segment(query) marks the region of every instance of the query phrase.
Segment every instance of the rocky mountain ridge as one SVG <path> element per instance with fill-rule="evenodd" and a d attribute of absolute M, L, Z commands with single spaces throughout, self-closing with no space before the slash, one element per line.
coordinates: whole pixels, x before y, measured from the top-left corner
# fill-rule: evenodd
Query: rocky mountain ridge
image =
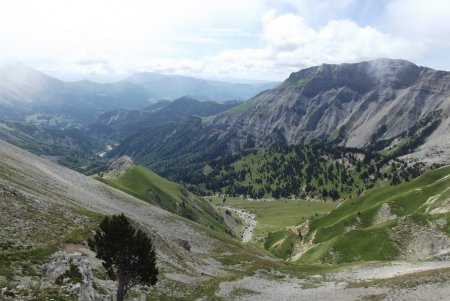
<path fill-rule="evenodd" d="M 184 118 L 188 118 L 192 116 L 205 117 L 223 112 L 240 104 L 242 102 L 226 102 L 222 103 L 214 101 L 202 101 L 189 97 L 185 96 L 171 101 L 160 101 L 153 104 L 149 105 L 142 109 L 136 109 L 132 110 L 124 109 L 109 111 L 101 115 L 96 122 L 88 127 L 87 132 L 95 137 L 100 135 L 107 136 L 115 136 L 110 133 L 116 133 L 121 140 L 141 130 L 152 126 L 161 125 L 169 122 L 178 121 Z"/>
<path fill-rule="evenodd" d="M 379 59 L 372 61 L 351 64 L 331 65 L 327 64 L 302 70 L 291 74 L 287 80 L 272 90 L 262 93 L 246 103 L 247 108 L 240 113 L 232 110 L 221 114 L 207 123 L 205 127 L 220 131 L 224 129 L 231 131 L 235 130 L 241 139 L 250 139 L 259 147 L 282 138 L 286 144 L 297 144 L 302 141 L 323 140 L 341 130 L 342 139 L 341 144 L 350 147 L 364 147 L 368 145 L 376 131 L 385 125 L 386 129 L 376 140 L 389 139 L 407 130 L 433 111 L 442 110 L 444 119 L 448 119 L 450 104 L 450 72 L 438 71 L 401 60 Z M 448 122 L 443 122 L 443 126 L 448 126 Z"/>
<path fill-rule="evenodd" d="M 350 64 L 331 65 L 327 64 L 309 68 L 291 74 L 288 79 L 273 89 L 263 92 L 239 106 L 205 119 L 200 119 L 164 127 L 155 126 L 129 137 L 110 154 L 111 156 L 130 155 L 137 161 L 147 164 L 160 171 L 155 165 L 169 157 L 172 163 L 175 157 L 197 156 L 212 158 L 252 148 L 265 147 L 277 144 L 291 145 L 316 142 L 329 143 L 351 147 L 366 148 L 381 141 L 390 141 L 403 135 L 429 117 L 433 117 L 433 126 L 423 139 L 421 148 L 435 150 L 426 158 L 417 155 L 413 160 L 422 161 L 434 156 L 433 161 L 450 162 L 450 155 L 445 151 L 450 145 L 450 72 L 440 71 L 418 66 L 408 61 L 387 59 L 378 59 L 372 61 Z M 409 151 L 414 153 L 418 145 Z M 183 148 L 176 147 L 182 142 Z M 181 129 L 184 135 L 179 135 Z"/>

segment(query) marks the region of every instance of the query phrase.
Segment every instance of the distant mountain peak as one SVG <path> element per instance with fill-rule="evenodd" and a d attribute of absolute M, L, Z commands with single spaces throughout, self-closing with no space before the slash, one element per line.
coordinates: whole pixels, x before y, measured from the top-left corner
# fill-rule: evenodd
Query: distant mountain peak
<path fill-rule="evenodd" d="M 173 100 L 187 95 L 188 96 L 200 100 L 216 100 L 220 101 L 241 100 L 249 99 L 260 92 L 269 88 L 273 88 L 277 83 L 271 82 L 259 84 L 233 83 L 216 80 L 211 80 L 179 75 L 170 75 L 153 72 L 139 72 L 125 79 L 125 81 L 140 85 L 146 89 L 154 98 Z"/>
<path fill-rule="evenodd" d="M 57 79 L 39 71 L 23 63 L 18 61 L 14 61 L 6 64 L 0 67 L 0 79 L 5 81 L 12 82 L 19 84 L 40 84 L 45 81 L 58 82 L 62 82 Z"/>

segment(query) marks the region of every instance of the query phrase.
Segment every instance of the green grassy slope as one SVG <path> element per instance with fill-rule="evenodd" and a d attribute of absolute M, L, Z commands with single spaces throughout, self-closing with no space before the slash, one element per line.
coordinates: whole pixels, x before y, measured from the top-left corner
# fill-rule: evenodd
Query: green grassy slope
<path fill-rule="evenodd" d="M 289 258 L 292 254 L 292 252 L 296 239 L 297 241 L 297 235 L 289 231 L 283 230 L 271 233 L 268 235 L 264 244 L 264 248 L 270 252 L 277 257 L 285 259 Z"/>
<path fill-rule="evenodd" d="M 327 262 L 349 262 L 363 260 L 389 260 L 397 258 L 406 252 L 405 247 L 409 239 L 413 239 L 416 231 L 435 229 L 439 232 L 430 233 L 430 244 L 434 235 L 449 234 L 448 230 L 450 194 L 450 166 L 430 171 L 410 182 L 397 185 L 373 189 L 366 191 L 363 196 L 345 201 L 328 215 L 310 222 L 309 230 L 305 236 L 305 241 L 311 242 L 316 245 L 308 251 L 301 257 L 300 262 L 307 262 L 320 261 Z M 386 211 L 384 219 L 379 217 L 382 210 Z M 399 233 L 405 233 L 405 237 L 399 239 Z"/>
<path fill-rule="evenodd" d="M 142 166 L 134 165 L 119 177 L 96 178 L 99 180 L 111 186 L 152 204 L 160 207 L 166 210 L 207 226 L 213 229 L 228 233 L 231 231 L 225 225 L 221 216 L 217 213 L 213 207 L 202 199 L 193 195 L 181 186 L 162 177 Z"/>

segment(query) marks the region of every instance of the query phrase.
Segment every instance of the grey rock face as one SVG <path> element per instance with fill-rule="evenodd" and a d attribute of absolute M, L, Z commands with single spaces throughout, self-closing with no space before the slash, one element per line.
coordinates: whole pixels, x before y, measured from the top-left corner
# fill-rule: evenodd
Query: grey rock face
<path fill-rule="evenodd" d="M 61 284 L 61 282 L 67 285 L 69 291 L 72 295 L 76 295 L 78 300 L 83 301 L 111 301 L 114 299 L 110 296 L 105 296 L 100 294 L 94 289 L 95 281 L 92 271 L 90 262 L 79 253 L 71 254 L 61 251 L 54 254 L 50 262 L 44 266 L 43 271 L 44 282 L 43 285 Z M 67 273 L 71 271 L 71 269 L 75 269 L 81 276 L 81 282 L 72 283 L 70 278 L 70 274 Z"/>
<path fill-rule="evenodd" d="M 133 160 L 128 156 L 122 156 L 111 164 L 106 173 L 109 176 L 117 177 L 123 174 L 128 171 L 129 168 L 133 166 Z"/>
<path fill-rule="evenodd" d="M 289 144 L 294 144 L 315 139 L 323 139 L 341 129 L 343 136 L 342 144 L 352 147 L 363 147 L 367 145 L 374 134 L 381 126 L 386 126 L 387 130 L 379 139 L 389 139 L 409 129 L 431 112 L 441 109 L 444 115 L 449 113 L 450 91 L 450 72 L 438 71 L 423 67 L 401 60 L 380 59 L 372 61 L 353 64 L 323 65 L 302 70 L 291 74 L 287 80 L 275 88 L 259 95 L 247 103 L 248 108 L 239 112 L 233 110 L 220 114 L 205 125 L 209 132 L 219 132 L 224 137 L 228 136 L 232 142 L 227 143 L 231 150 L 234 146 L 242 146 L 245 141 L 252 140 L 256 146 L 265 146 L 280 140 Z M 228 134 L 233 132 L 234 139 Z"/>

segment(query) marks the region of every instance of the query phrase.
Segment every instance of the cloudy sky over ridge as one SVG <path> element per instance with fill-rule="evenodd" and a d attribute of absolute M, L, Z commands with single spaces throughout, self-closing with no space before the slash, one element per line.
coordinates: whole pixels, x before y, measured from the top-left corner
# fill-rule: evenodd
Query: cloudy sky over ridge
<path fill-rule="evenodd" d="M 18 60 L 57 77 L 72 80 L 87 78 L 100 81 L 114 80 L 139 71 L 151 71 L 189 75 L 199 77 L 232 78 L 267 80 L 282 80 L 292 72 L 309 66 L 330 63 L 354 62 L 381 57 L 408 59 L 418 64 L 450 71 L 450 21 L 450 1 L 442 0 L 284 0 L 194 0 L 186 1 L 166 0 L 162 1 L 144 0 L 80 0 L 74 1 L 52 0 L 0 0 L 0 62 Z"/>

